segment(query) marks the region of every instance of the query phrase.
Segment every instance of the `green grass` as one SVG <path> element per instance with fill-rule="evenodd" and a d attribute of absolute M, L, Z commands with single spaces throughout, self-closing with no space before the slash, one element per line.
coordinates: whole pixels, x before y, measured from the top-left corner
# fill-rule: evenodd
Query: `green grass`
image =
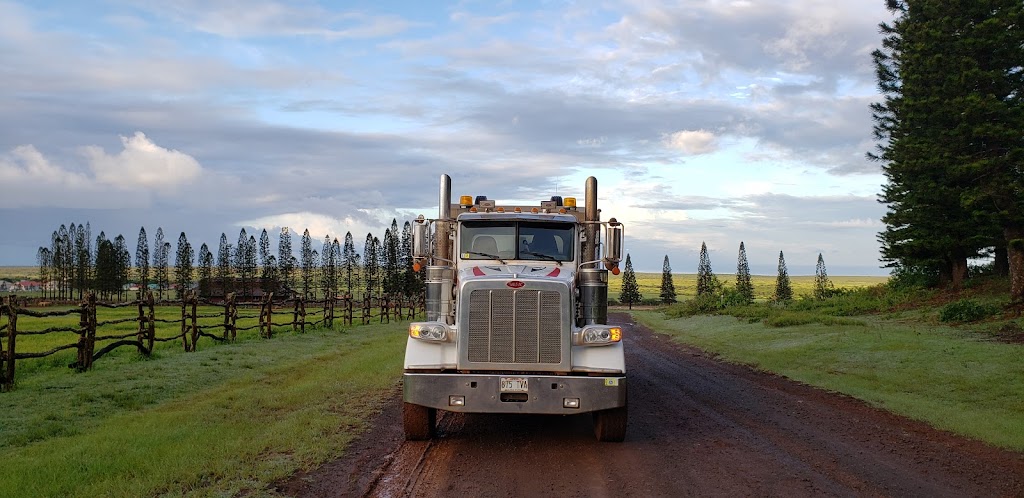
<path fill-rule="evenodd" d="M 345 332 L 323 330 L 207 347 L 191 354 L 168 348 L 149 361 L 133 353 L 99 361 L 89 373 L 73 374 L 57 369 L 43 370 L 20 381 L 17 390 L 0 395 L 0 485 L 1 494 L 11 496 L 149 496 L 153 495 L 222 496 L 259 491 L 273 481 L 336 456 L 365 425 L 367 419 L 393 392 L 401 371 L 401 357 L 405 342 L 404 324 L 357 327 Z"/>
<path fill-rule="evenodd" d="M 999 446 L 1024 452 L 1024 346 L 987 341 L 980 334 L 945 326 L 895 322 L 879 316 L 859 316 L 846 322 L 829 320 L 829 315 L 805 310 L 784 310 L 778 316 L 784 323 L 769 323 L 770 313 L 760 318 L 724 316 L 705 316 L 670 318 L 658 311 L 634 311 L 633 316 L 642 323 L 679 341 L 717 354 L 728 361 L 746 364 L 815 386 L 853 396 L 885 409 Z"/>

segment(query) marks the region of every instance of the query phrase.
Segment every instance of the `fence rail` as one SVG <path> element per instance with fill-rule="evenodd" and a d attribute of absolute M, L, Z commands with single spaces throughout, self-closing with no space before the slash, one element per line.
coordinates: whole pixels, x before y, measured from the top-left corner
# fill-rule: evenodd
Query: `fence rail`
<path fill-rule="evenodd" d="M 200 298 L 192 291 L 178 301 L 156 301 L 151 291 L 130 302 L 113 304 L 97 302 L 95 294 L 89 294 L 85 301 L 70 309 L 61 311 L 38 311 L 19 306 L 16 297 L 12 295 L 0 301 L 0 317 L 6 317 L 6 323 L 0 324 L 0 390 L 8 391 L 13 388 L 17 360 L 47 357 L 65 350 L 77 349 L 76 360 L 68 366 L 81 372 L 90 369 L 94 361 L 120 347 L 136 347 L 140 354 L 150 356 L 157 342 L 181 341 L 184 352 L 195 352 L 200 336 L 219 342 L 236 341 L 238 331 L 259 329 L 259 337 L 267 339 L 273 338 L 274 328 L 291 326 L 293 332 L 304 333 L 307 326 L 333 328 L 337 321 L 346 326 L 372 323 L 376 318 L 382 323 L 413 318 L 425 308 L 422 298 L 413 299 L 403 296 L 378 296 L 364 295 L 360 300 L 348 295 L 311 301 L 301 297 L 275 300 L 272 293 L 255 302 L 240 302 L 232 292 L 219 302 Z M 18 336 L 35 336 L 71 332 L 79 337 L 76 342 L 60 345 L 44 351 L 18 351 Z M 32 319 L 78 315 L 77 326 L 61 325 L 26 331 L 23 327 Z M 117 309 L 135 306 L 136 316 L 98 321 L 97 308 Z M 102 328 L 130 322 L 138 323 L 133 332 L 96 335 Z M 180 307 L 180 319 L 156 318 L 156 308 L 170 306 Z M 178 325 L 176 334 L 162 337 L 156 336 L 158 323 Z M 218 313 L 199 313 L 199 305 L 218 307 Z M 199 319 L 224 318 L 220 324 L 200 324 Z M 240 319 L 258 319 L 256 324 L 242 327 L 237 324 Z M 239 308 L 245 310 L 258 308 L 258 313 L 239 313 Z M 107 343 L 98 349 L 96 343 Z M 307 304 L 314 309 L 307 312 Z"/>

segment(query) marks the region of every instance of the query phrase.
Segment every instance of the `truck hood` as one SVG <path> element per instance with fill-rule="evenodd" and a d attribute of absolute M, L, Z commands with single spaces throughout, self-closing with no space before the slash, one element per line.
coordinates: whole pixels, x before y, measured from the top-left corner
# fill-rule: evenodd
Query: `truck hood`
<path fill-rule="evenodd" d="M 506 279 L 511 280 L 515 279 L 530 280 L 549 280 L 561 281 L 571 285 L 575 277 L 575 271 L 574 267 L 566 266 L 528 264 L 493 265 L 485 264 L 481 265 L 466 266 L 459 270 L 459 279 L 464 282 L 479 279 Z"/>

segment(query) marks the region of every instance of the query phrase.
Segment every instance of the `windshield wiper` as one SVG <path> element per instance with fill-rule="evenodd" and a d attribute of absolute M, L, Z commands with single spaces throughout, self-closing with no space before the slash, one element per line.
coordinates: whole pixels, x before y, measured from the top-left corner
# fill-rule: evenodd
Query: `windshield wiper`
<path fill-rule="evenodd" d="M 528 251 L 521 251 L 521 254 L 536 256 L 547 260 L 556 262 L 558 266 L 562 266 L 562 262 L 558 259 L 550 255 L 546 254 Z"/>
<path fill-rule="evenodd" d="M 497 255 L 482 252 L 470 251 L 465 251 L 470 254 L 487 257 L 488 258 L 498 260 L 502 264 L 506 266 L 507 262 Z"/>

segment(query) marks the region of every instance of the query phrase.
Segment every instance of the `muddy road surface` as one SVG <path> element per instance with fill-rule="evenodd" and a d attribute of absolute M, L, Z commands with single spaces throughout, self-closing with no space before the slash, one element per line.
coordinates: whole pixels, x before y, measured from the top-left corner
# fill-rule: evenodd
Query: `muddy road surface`
<path fill-rule="evenodd" d="M 744 367 L 720 362 L 699 351 L 683 347 L 636 324 L 626 314 L 613 314 L 610 321 L 624 326 L 629 382 L 629 424 L 625 443 L 599 443 L 593 438 L 591 416 L 536 416 L 439 413 L 438 437 L 429 443 L 403 441 L 400 395 L 377 418 L 372 428 L 351 447 L 345 457 L 279 483 L 277 491 L 289 496 L 499 496 L 611 496 L 1024 496 L 1024 454 L 995 449 L 873 408 L 851 398 L 826 392 Z"/>

